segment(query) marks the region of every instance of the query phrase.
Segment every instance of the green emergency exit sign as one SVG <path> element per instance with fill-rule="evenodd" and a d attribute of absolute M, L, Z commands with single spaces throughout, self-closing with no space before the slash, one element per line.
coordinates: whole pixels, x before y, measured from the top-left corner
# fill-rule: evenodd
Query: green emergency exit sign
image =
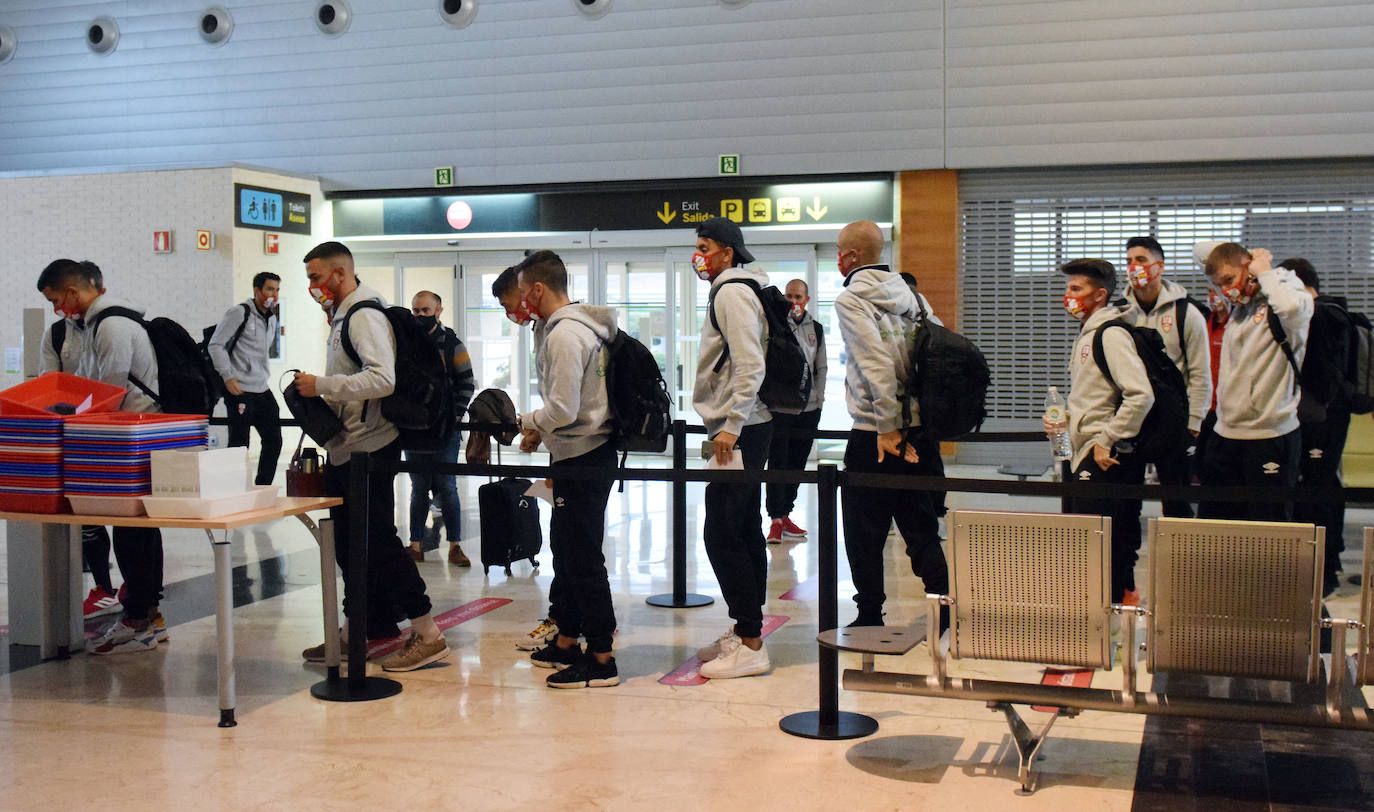
<path fill-rule="evenodd" d="M 718 175 L 739 175 L 740 155 L 736 154 L 731 155 L 723 154 L 719 156 L 719 164 Z"/>
<path fill-rule="evenodd" d="M 434 169 L 435 187 L 445 187 L 453 185 L 453 177 L 454 167 L 439 167 Z"/>

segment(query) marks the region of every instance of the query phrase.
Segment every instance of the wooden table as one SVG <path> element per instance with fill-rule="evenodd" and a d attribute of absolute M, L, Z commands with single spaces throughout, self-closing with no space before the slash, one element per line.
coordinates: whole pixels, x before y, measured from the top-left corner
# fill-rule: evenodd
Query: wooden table
<path fill-rule="evenodd" d="M 333 649 L 326 662 L 339 663 L 337 598 L 332 521 L 324 519 L 318 525 L 306 514 L 342 504 L 338 497 L 286 497 L 270 507 L 206 519 L 0 512 L 0 519 L 8 521 L 11 640 L 19 643 L 36 642 L 43 658 L 61 657 L 84 646 L 80 528 L 84 525 L 203 529 L 214 553 L 220 727 L 234 727 L 235 694 L 232 613 L 232 569 L 228 531 L 294 516 L 304 524 L 320 546 L 324 620 L 327 645 Z"/>

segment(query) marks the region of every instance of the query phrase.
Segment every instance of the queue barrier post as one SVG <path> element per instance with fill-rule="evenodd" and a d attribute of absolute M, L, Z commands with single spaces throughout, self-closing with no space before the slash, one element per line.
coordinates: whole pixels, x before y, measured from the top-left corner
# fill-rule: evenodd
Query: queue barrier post
<path fill-rule="evenodd" d="M 371 453 L 356 452 L 350 455 L 349 479 L 345 508 L 348 513 L 348 546 L 349 566 L 345 577 L 346 581 L 348 637 L 348 674 L 343 680 L 327 679 L 311 686 L 311 695 L 321 700 L 343 702 L 369 701 L 389 697 L 401 692 L 402 684 L 389 678 L 366 676 L 368 551 L 369 481 L 372 466 Z"/>
<path fill-rule="evenodd" d="M 693 608 L 707 606 L 715 602 L 711 596 L 686 592 L 687 544 L 686 521 L 687 500 L 686 496 L 687 482 L 678 480 L 671 483 L 672 574 L 673 590 L 671 594 L 653 595 L 645 599 L 648 605 L 666 608 Z M 674 421 L 672 428 L 673 436 L 673 470 L 686 471 L 686 422 L 680 419 Z"/>
<path fill-rule="evenodd" d="M 870 716 L 838 710 L 839 677 L 838 650 L 818 644 L 818 661 L 819 710 L 790 714 L 779 721 L 780 730 L 799 737 L 823 740 L 841 740 L 865 737 L 877 731 L 879 723 Z M 837 522 L 838 469 L 832 462 L 818 465 L 818 515 L 819 529 L 818 570 L 819 589 L 818 608 L 818 632 L 834 630 L 838 624 L 838 543 Z"/>

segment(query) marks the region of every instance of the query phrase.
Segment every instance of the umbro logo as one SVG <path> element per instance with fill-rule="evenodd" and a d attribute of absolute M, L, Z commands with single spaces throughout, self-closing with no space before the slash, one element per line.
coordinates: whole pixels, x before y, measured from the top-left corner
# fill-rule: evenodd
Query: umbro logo
<path fill-rule="evenodd" d="M 1280 464 L 1272 461 L 1263 464 L 1262 469 L 1266 475 L 1273 475 L 1278 473 L 1280 469 Z"/>
<path fill-rule="evenodd" d="M 1323 450 L 1319 448 L 1314 448 L 1309 451 L 1309 457 L 1312 459 L 1323 459 Z"/>
<path fill-rule="evenodd" d="M 1078 475 L 1079 479 L 1084 481 L 1091 480 L 1092 476 L 1091 472 L 1087 470 L 1081 470 Z"/>

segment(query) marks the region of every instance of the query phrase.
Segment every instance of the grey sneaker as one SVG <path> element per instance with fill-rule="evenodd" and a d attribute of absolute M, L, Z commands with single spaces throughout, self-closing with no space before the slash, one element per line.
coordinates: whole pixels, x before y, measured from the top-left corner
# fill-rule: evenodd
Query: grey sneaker
<path fill-rule="evenodd" d="M 378 664 L 386 671 L 399 672 L 412 671 L 445 658 L 449 655 L 450 650 L 442 634 L 433 642 L 426 643 L 417 632 L 411 632 L 401 650 L 382 659 Z"/>

